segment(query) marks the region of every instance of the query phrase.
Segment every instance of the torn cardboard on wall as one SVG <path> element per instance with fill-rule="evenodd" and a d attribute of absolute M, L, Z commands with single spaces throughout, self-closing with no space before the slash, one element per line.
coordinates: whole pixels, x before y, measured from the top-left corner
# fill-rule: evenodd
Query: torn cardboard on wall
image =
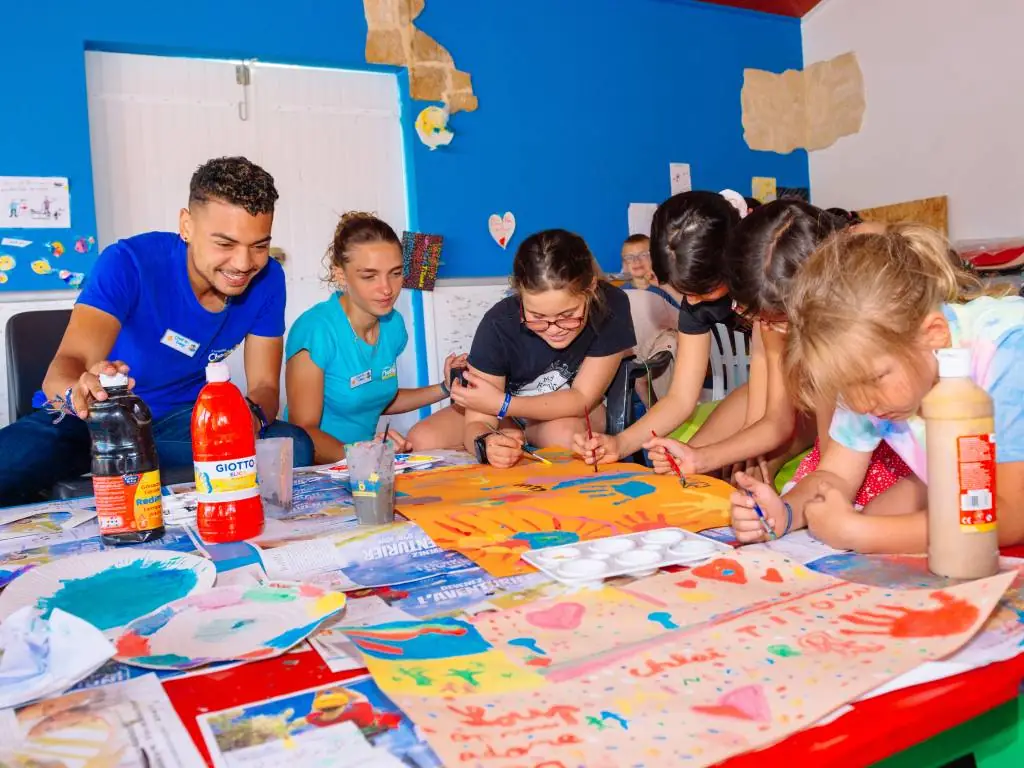
<path fill-rule="evenodd" d="M 889 224 L 904 223 L 918 223 L 925 224 L 941 232 L 944 236 L 948 236 L 948 198 L 944 196 L 933 197 L 864 209 L 857 209 L 858 215 L 865 221 L 880 222 Z"/>
<path fill-rule="evenodd" d="M 407 67 L 410 75 L 410 95 L 415 100 L 444 102 L 450 115 L 462 111 L 475 111 L 479 103 L 473 92 L 470 74 L 457 69 L 449 51 L 428 35 L 417 28 L 414 23 L 425 7 L 425 0 L 362 0 L 368 28 L 365 50 L 366 62 L 371 63 Z"/>
<path fill-rule="evenodd" d="M 864 81 L 855 53 L 850 52 L 827 61 L 815 63 L 804 70 L 788 70 L 780 74 L 754 69 L 744 69 L 744 84 L 741 91 L 742 119 L 745 141 L 751 149 L 787 154 L 800 147 L 812 151 L 832 146 L 840 137 L 858 133 L 862 125 L 865 108 Z"/>

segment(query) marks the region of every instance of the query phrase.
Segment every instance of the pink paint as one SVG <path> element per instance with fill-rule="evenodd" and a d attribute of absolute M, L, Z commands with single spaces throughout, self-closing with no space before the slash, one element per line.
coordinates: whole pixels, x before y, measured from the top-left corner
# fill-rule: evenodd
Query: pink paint
<path fill-rule="evenodd" d="M 188 605 L 193 606 L 201 610 L 215 610 L 233 605 L 241 604 L 243 601 L 242 597 L 244 590 L 240 589 L 235 590 L 225 589 L 220 589 L 192 596 L 188 600 Z"/>
<path fill-rule="evenodd" d="M 526 613 L 524 617 L 528 623 L 539 628 L 545 629 L 570 631 L 578 628 L 586 609 L 582 604 L 573 602 L 566 602 L 556 604 L 546 609 Z"/>
<path fill-rule="evenodd" d="M 696 712 L 707 714 L 766 723 L 770 723 L 772 719 L 768 703 L 761 685 L 747 685 L 728 692 L 719 698 L 717 704 L 695 706 L 691 708 Z"/>

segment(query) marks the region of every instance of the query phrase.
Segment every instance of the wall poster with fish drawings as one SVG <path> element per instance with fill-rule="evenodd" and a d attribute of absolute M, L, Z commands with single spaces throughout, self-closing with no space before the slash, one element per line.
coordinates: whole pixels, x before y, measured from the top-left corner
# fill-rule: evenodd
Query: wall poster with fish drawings
<path fill-rule="evenodd" d="M 17 230 L 4 228 L 4 219 L 0 215 L 0 291 L 31 291 L 76 290 L 80 289 L 97 256 L 96 239 L 91 235 L 78 234 L 71 230 Z"/>
<path fill-rule="evenodd" d="M 417 523 L 439 546 L 461 552 L 496 577 L 533 572 L 533 568 L 519 558 L 523 551 L 663 527 L 681 527 L 695 532 L 728 524 L 731 486 L 712 478 L 692 476 L 684 489 L 676 476 L 658 475 L 636 464 L 603 465 L 600 471 L 568 456 L 545 451 L 541 454 L 558 460 L 548 466 L 526 460 L 512 469 L 503 470 L 484 465 L 456 467 L 395 477 L 397 510 Z"/>
<path fill-rule="evenodd" d="M 952 654 L 981 628 L 1016 574 L 1012 573 L 940 589 L 899 590 L 856 584 L 811 571 L 775 553 L 740 551 L 679 573 L 664 573 L 626 585 L 566 595 L 472 618 L 384 624 L 350 633 L 379 685 L 418 726 L 445 765 L 515 768 L 616 768 L 623 765 L 711 765 L 742 752 L 764 747 L 812 724 L 875 687 L 923 663 Z"/>

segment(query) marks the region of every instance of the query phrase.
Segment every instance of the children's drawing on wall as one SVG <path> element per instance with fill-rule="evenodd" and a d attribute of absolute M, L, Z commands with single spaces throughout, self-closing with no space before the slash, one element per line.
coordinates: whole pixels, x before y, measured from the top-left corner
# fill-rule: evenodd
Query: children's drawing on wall
<path fill-rule="evenodd" d="M 505 212 L 503 215 L 493 214 L 488 218 L 488 228 L 491 235 L 495 241 L 502 249 L 506 249 L 514 234 L 516 227 L 516 220 L 513 212 Z"/>
<path fill-rule="evenodd" d="M 449 115 L 446 109 L 431 105 L 420 112 L 415 123 L 415 128 L 420 141 L 431 150 L 435 150 L 440 146 L 446 146 L 451 143 L 454 133 L 448 128 L 448 121 Z"/>
<path fill-rule="evenodd" d="M 71 224 L 69 185 L 68 179 L 63 177 L 24 177 L 2 176 L 0 180 L 0 210 L 6 214 L 0 219 L 0 229 L 24 229 L 28 228 L 45 229 L 69 228 Z"/>

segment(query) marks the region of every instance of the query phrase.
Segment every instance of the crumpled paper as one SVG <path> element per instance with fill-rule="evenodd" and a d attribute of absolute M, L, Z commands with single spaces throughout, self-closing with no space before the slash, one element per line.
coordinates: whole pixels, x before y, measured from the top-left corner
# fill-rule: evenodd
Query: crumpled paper
<path fill-rule="evenodd" d="M 13 613 L 0 626 L 0 709 L 18 706 L 63 692 L 95 671 L 114 655 L 115 649 L 99 630 L 80 618 L 56 608 L 52 611 L 48 620 L 43 620 L 34 606 L 26 606 Z"/>

